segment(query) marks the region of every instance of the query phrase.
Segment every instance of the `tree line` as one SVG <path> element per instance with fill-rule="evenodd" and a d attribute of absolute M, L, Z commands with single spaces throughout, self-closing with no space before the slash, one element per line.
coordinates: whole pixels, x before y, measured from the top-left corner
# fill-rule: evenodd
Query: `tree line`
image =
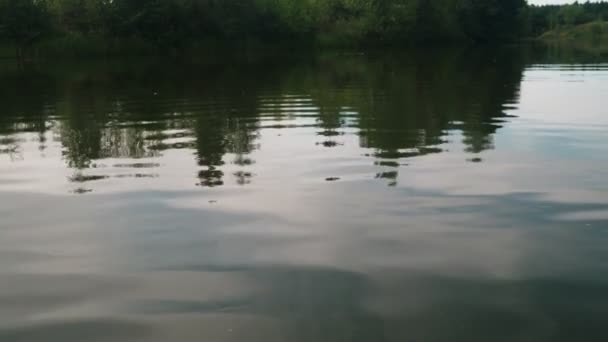
<path fill-rule="evenodd" d="M 516 39 L 524 35 L 533 35 L 561 24 L 573 24 L 606 17 L 608 3 L 587 3 L 568 6 L 528 6 L 525 0 L 0 0 L 0 38 L 18 47 L 22 51 L 42 40 L 58 37 L 87 42 L 98 42 L 110 39 L 130 39 L 165 48 L 177 49 L 206 41 L 229 42 L 257 41 L 266 43 L 289 42 L 310 42 L 330 45 L 391 44 L 397 45 L 446 41 L 499 42 Z"/>
<path fill-rule="evenodd" d="M 564 27 L 569 27 L 596 21 L 608 21 L 608 2 L 588 2 L 582 3 L 576 2 L 572 4 L 560 5 L 530 6 L 527 12 L 526 19 L 526 31 L 529 36 L 538 36 L 548 31 Z"/>
<path fill-rule="evenodd" d="M 455 40 L 483 41 L 513 39 L 517 36 L 522 10 L 526 7 L 525 0 L 0 0 L 0 29 L 4 38 L 24 48 L 46 37 L 78 36 L 87 38 L 94 37 L 138 39 L 162 46 L 178 47 L 200 40 L 282 42 L 305 41 L 341 44 L 355 44 L 379 42 L 400 44 L 404 43 Z"/>

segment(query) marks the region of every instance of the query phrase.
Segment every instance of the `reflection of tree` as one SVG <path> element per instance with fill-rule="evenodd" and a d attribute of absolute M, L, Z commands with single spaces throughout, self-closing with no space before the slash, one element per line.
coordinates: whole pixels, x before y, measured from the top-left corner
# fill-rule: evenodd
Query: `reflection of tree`
<path fill-rule="evenodd" d="M 132 128 L 116 129 L 118 128 L 107 128 L 103 131 L 102 140 L 102 156 L 105 158 L 109 157 L 114 158 L 139 158 L 150 157 L 155 155 L 154 151 L 147 149 L 146 142 L 144 135 L 144 131 L 140 129 Z"/>
<path fill-rule="evenodd" d="M 334 101 L 333 97 L 335 95 L 328 92 L 318 93 L 316 99 L 318 103 L 325 104 L 329 104 L 326 106 L 319 106 L 318 120 L 321 131 L 316 133 L 325 139 L 319 144 L 325 147 L 334 147 L 339 145 L 335 138 L 340 135 L 338 129 L 342 127 L 344 123 L 342 117 L 341 106 L 339 102 Z"/>
<path fill-rule="evenodd" d="M 10 159 L 13 160 L 21 159 L 21 148 L 19 139 L 15 138 L 11 136 L 3 136 L 5 137 L 0 136 L 0 155 L 4 154 L 9 156 Z"/>
<path fill-rule="evenodd" d="M 503 104 L 513 99 L 521 77 L 521 65 L 514 69 L 509 65 L 517 62 L 508 60 L 497 70 L 496 62 L 486 56 L 470 56 L 466 54 L 444 55 L 435 53 L 421 52 L 397 61 L 389 61 L 382 65 L 368 98 L 369 105 L 360 111 L 363 146 L 373 148 L 385 152 L 407 149 L 418 149 L 421 153 L 433 151 L 430 147 L 441 144 L 444 140 L 445 131 L 454 122 L 463 122 L 462 131 L 469 138 L 464 141 L 472 150 L 479 151 L 491 147 L 491 136 L 499 126 L 495 122 L 496 118 L 504 117 Z"/>
<path fill-rule="evenodd" d="M 440 145 L 446 141 L 446 130 L 456 127 L 462 131 L 464 143 L 468 152 L 477 153 L 493 147 L 493 135 L 500 126 L 500 118 L 504 117 L 504 105 L 515 100 L 524 67 L 516 52 L 507 50 L 477 51 L 473 52 L 457 50 L 424 50 L 406 54 L 365 57 L 352 57 L 347 63 L 342 59 L 322 66 L 319 79 L 315 81 L 313 101 L 320 108 L 339 108 L 343 106 L 352 107 L 358 114 L 361 146 L 374 149 L 374 156 L 380 160 L 377 165 L 386 166 L 390 160 L 413 157 L 442 151 Z M 339 114 L 332 115 L 331 110 L 319 114 L 322 127 L 327 127 L 325 133 L 341 125 Z M 390 178 L 393 185 L 397 177 L 392 170 L 379 173 L 379 178 Z M 384 177 L 387 173 L 393 177 Z"/>
<path fill-rule="evenodd" d="M 221 170 L 217 170 L 214 166 L 210 166 L 208 170 L 202 170 L 198 172 L 198 178 L 200 179 L 200 183 L 197 184 L 201 186 L 211 187 L 223 185 L 224 183 L 222 179 L 224 174 Z"/>
<path fill-rule="evenodd" d="M 39 150 L 43 151 L 46 147 L 46 133 L 49 127 L 49 116 L 53 113 L 45 105 L 45 98 L 39 94 L 45 94 L 47 89 L 53 87 L 53 79 L 35 70 L 22 68 L 3 70 L 8 66 L 4 63 L 2 73 L 2 84 L 11 85 L 3 87 L 0 93 L 0 102 L 2 106 L 0 113 L 0 154 L 7 154 L 12 160 L 22 158 L 21 151 L 22 139 L 18 137 L 18 133 L 27 132 L 36 132 L 38 136 Z"/>
<path fill-rule="evenodd" d="M 224 164 L 223 157 L 225 150 L 226 140 L 225 142 L 224 119 L 218 116 L 211 117 L 204 117 L 197 120 L 195 128 L 196 142 L 196 148 L 198 161 L 198 165 L 203 166 L 211 166 L 216 167 Z"/>
<path fill-rule="evenodd" d="M 99 99 L 95 99 L 88 103 L 84 103 L 80 100 L 73 99 L 66 102 L 64 106 L 59 106 L 58 110 L 65 119 L 61 123 L 60 128 L 61 140 L 64 147 L 64 155 L 69 166 L 80 169 L 89 167 L 94 160 L 105 158 L 140 158 L 154 155 L 154 151 L 147 149 L 143 127 L 121 127 L 113 126 L 109 114 L 118 115 L 114 112 L 109 112 L 107 102 Z M 72 95 L 79 99 L 83 97 L 79 95 Z"/>
<path fill-rule="evenodd" d="M 38 131 L 42 147 L 49 114 L 56 114 L 59 122 L 56 126 L 68 165 L 80 169 L 92 166 L 95 160 L 106 158 L 139 158 L 155 156 L 167 150 L 184 149 L 193 150 L 196 156 L 198 184 L 205 186 L 223 185 L 225 174 L 233 175 L 238 184 L 248 184 L 253 176 L 248 167 L 255 162 L 249 155 L 256 147 L 262 120 L 275 121 L 293 119 L 299 127 L 318 127 L 315 144 L 338 148 L 342 145 L 338 138 L 348 128 L 358 129 L 360 147 L 369 148 L 378 168 L 377 177 L 396 185 L 399 167 L 407 163 L 403 159 L 441 152 L 449 129 L 461 130 L 467 153 L 478 153 L 493 147 L 492 136 L 500 126 L 505 104 L 514 101 L 523 68 L 516 53 L 508 50 L 481 51 L 445 50 L 376 55 L 318 56 L 294 63 L 290 60 L 263 64 L 235 63 L 231 70 L 215 65 L 131 65 L 127 63 L 98 68 L 60 70 L 49 76 L 31 75 L 15 83 L 31 85 L 36 94 L 52 94 L 47 98 L 41 95 L 23 103 L 7 98 L 7 109 L 17 117 L 30 116 L 18 122 L 0 121 L 0 131 Z M 52 111 L 44 109 L 49 97 L 52 102 Z M 239 166 L 230 171 L 225 163 Z M 42 79 L 41 83 L 32 83 L 31 79 Z"/>
<path fill-rule="evenodd" d="M 200 171 L 198 175 L 200 181 L 199 185 L 206 186 L 214 186 L 223 184 L 223 171 L 216 169 L 225 164 L 224 155 L 229 153 L 234 155 L 234 163 L 243 167 L 254 162 L 246 156 L 255 148 L 255 141 L 258 137 L 257 109 L 258 105 L 257 95 L 255 91 L 244 92 L 231 86 L 226 86 L 228 93 L 217 94 L 211 94 L 212 99 L 223 98 L 229 99 L 230 103 L 213 111 L 200 113 L 197 117 L 194 129 L 196 137 L 196 149 L 198 161 L 198 165 L 207 167 L 209 169 Z M 248 177 L 237 177 L 237 183 L 242 185 L 250 181 L 251 173 Z"/>
<path fill-rule="evenodd" d="M 234 162 L 235 164 L 244 165 L 246 157 L 251 151 L 258 147 L 255 143 L 255 141 L 259 136 L 257 120 L 255 118 L 256 113 L 252 113 L 253 119 L 243 118 L 232 118 L 228 123 L 228 129 L 229 133 L 226 138 L 227 144 L 227 151 L 235 155 Z"/>
<path fill-rule="evenodd" d="M 64 146 L 64 150 L 63 154 L 69 166 L 76 168 L 85 168 L 89 167 L 92 161 L 100 157 L 101 143 L 101 129 L 90 125 L 79 125 L 72 122 L 72 126 L 70 123 L 63 123 L 60 130 L 62 146 Z"/>

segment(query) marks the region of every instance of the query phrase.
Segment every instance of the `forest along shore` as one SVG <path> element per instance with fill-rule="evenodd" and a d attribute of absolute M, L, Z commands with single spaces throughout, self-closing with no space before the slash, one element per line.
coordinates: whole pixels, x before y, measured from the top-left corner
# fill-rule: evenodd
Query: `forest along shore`
<path fill-rule="evenodd" d="M 24 58 L 35 56 L 71 55 L 76 56 L 117 55 L 161 53 L 178 53 L 188 49 L 206 49 L 221 46 L 270 46 L 295 45 L 306 47 L 412 46 L 421 44 L 468 43 L 500 43 L 516 41 L 526 37 L 541 37 L 547 32 L 608 19 L 608 2 L 553 6 L 533 6 L 522 0 L 221 0 L 122 0 L 118 1 L 98 0 L 59 0 L 55 1 L 33 0 L 0 0 L 0 55 Z"/>

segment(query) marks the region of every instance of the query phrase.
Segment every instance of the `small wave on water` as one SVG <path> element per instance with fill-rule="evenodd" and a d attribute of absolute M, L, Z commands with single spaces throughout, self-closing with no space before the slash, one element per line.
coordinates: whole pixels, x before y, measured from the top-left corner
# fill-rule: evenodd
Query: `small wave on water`
<path fill-rule="evenodd" d="M 499 338 L 512 341 L 606 340 L 602 319 L 608 306 L 607 271 L 608 184 L 603 176 L 608 167 L 607 120 L 602 100 L 608 88 L 605 64 L 556 64 L 526 60 L 517 48 L 499 52 L 467 51 L 337 55 L 275 61 L 271 63 L 182 64 L 147 61 L 44 67 L 28 74 L 18 70 L 0 74 L 1 83 L 15 86 L 0 93 L 0 341 L 6 341 L 320 341 L 487 341 Z"/>

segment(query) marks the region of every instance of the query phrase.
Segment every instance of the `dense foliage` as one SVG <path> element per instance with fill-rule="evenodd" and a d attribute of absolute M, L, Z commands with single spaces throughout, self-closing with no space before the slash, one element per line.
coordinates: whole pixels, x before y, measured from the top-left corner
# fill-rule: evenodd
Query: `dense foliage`
<path fill-rule="evenodd" d="M 42 0 L 30 0 L 24 1 L 4 0 L 0 0 L 0 35 L 7 39 L 16 45 L 19 58 L 26 48 L 32 45 L 51 32 L 51 17 L 47 10 L 47 4 Z"/>
<path fill-rule="evenodd" d="M 306 42 L 328 45 L 388 44 L 403 45 L 441 41 L 498 42 L 512 40 L 524 35 L 537 36 L 551 29 L 608 19 L 608 3 L 577 3 L 570 5 L 528 6 L 525 0 L 0 0 L 0 39 L 8 41 L 22 51 L 48 36 L 67 41 L 66 49 L 76 42 L 91 46 L 104 45 L 111 41 L 143 42 L 148 45 L 176 50 L 187 45 L 195 45 L 208 43 L 261 42 L 267 43 Z"/>
<path fill-rule="evenodd" d="M 43 35 L 107 38 L 133 38 L 163 46 L 176 47 L 194 42 L 209 40 L 232 42 L 237 41 L 261 41 L 265 42 L 306 41 L 346 45 L 377 42 L 401 44 L 442 40 L 458 40 L 483 41 L 513 39 L 520 33 L 519 27 L 526 4 L 524 0 L 45 0 L 0 0 L 0 25 L 3 36 L 20 45 L 26 46 L 35 38 Z"/>
<path fill-rule="evenodd" d="M 595 21 L 604 21 L 608 20 L 608 2 L 587 2 L 583 3 L 575 2 L 576 3 L 565 5 L 530 6 L 527 15 L 527 30 L 530 36 L 538 36 L 550 30 L 584 24 Z"/>

